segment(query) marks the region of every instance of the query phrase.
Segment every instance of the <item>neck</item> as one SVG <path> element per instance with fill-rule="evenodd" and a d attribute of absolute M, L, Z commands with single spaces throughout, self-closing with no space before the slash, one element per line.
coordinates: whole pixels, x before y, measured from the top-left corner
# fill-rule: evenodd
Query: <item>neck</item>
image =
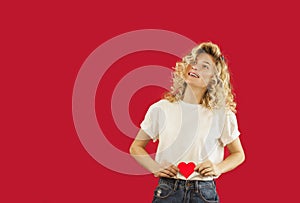
<path fill-rule="evenodd" d="M 188 85 L 187 84 L 183 97 L 182 101 L 183 100 L 185 102 L 195 104 L 200 104 L 201 101 L 206 91 L 206 88 L 195 87 Z"/>

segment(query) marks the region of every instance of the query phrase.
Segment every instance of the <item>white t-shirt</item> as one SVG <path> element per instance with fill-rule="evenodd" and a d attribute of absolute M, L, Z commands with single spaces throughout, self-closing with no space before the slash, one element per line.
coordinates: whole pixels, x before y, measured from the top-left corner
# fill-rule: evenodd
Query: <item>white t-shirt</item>
<path fill-rule="evenodd" d="M 199 104 L 194 104 L 183 102 L 182 100 L 172 103 L 167 100 L 163 99 L 151 105 L 148 110 L 143 121 L 140 125 L 141 129 L 145 131 L 154 141 L 159 140 L 158 146 L 155 157 L 156 161 L 161 164 L 171 163 L 177 166 L 181 162 L 194 162 L 196 165 L 207 160 L 209 160 L 216 164 L 220 162 L 224 159 L 224 146 L 236 139 L 240 134 L 238 127 L 236 116 L 232 111 L 223 109 L 215 110 L 210 110 Z M 211 180 L 218 177 L 204 177 L 194 171 L 188 178 L 190 180 Z M 181 179 L 187 179 L 182 174 L 178 173 L 176 178 Z"/>

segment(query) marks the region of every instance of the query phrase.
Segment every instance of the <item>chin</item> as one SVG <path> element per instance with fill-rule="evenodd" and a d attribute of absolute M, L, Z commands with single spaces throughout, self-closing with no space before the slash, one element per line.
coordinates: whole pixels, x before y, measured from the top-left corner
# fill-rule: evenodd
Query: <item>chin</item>
<path fill-rule="evenodd" d="M 199 83 L 188 81 L 186 81 L 187 85 L 191 87 L 192 87 L 196 88 L 194 87 L 199 88 L 207 88 L 207 85 L 203 84 L 200 82 L 201 83 L 197 82 Z"/>

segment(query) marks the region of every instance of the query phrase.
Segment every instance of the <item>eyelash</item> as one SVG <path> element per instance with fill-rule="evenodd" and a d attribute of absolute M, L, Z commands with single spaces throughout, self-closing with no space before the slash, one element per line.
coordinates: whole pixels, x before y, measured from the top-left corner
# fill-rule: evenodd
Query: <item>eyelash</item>
<path fill-rule="evenodd" d="M 198 65 L 198 67 L 203 67 L 201 68 L 209 69 L 209 66 L 205 64 L 201 64 L 203 65 Z M 193 64 L 197 66 L 196 62 L 195 64 L 194 62 Z"/>

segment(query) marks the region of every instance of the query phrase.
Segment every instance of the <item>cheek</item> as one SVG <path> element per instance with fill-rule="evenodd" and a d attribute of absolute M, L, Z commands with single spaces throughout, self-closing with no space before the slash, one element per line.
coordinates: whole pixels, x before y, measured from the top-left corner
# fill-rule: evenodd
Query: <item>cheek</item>
<path fill-rule="evenodd" d="M 185 73 L 185 75 L 191 70 L 191 66 L 190 65 L 188 66 L 184 69 L 183 68 L 183 72 Z"/>
<path fill-rule="evenodd" d="M 202 74 L 201 75 L 202 79 L 207 82 L 210 82 L 212 80 L 213 76 L 213 74 L 209 73 L 204 73 Z"/>
<path fill-rule="evenodd" d="M 186 79 L 188 75 L 188 73 L 191 69 L 191 68 L 190 64 L 184 71 L 183 69 L 183 73 L 184 79 Z"/>

